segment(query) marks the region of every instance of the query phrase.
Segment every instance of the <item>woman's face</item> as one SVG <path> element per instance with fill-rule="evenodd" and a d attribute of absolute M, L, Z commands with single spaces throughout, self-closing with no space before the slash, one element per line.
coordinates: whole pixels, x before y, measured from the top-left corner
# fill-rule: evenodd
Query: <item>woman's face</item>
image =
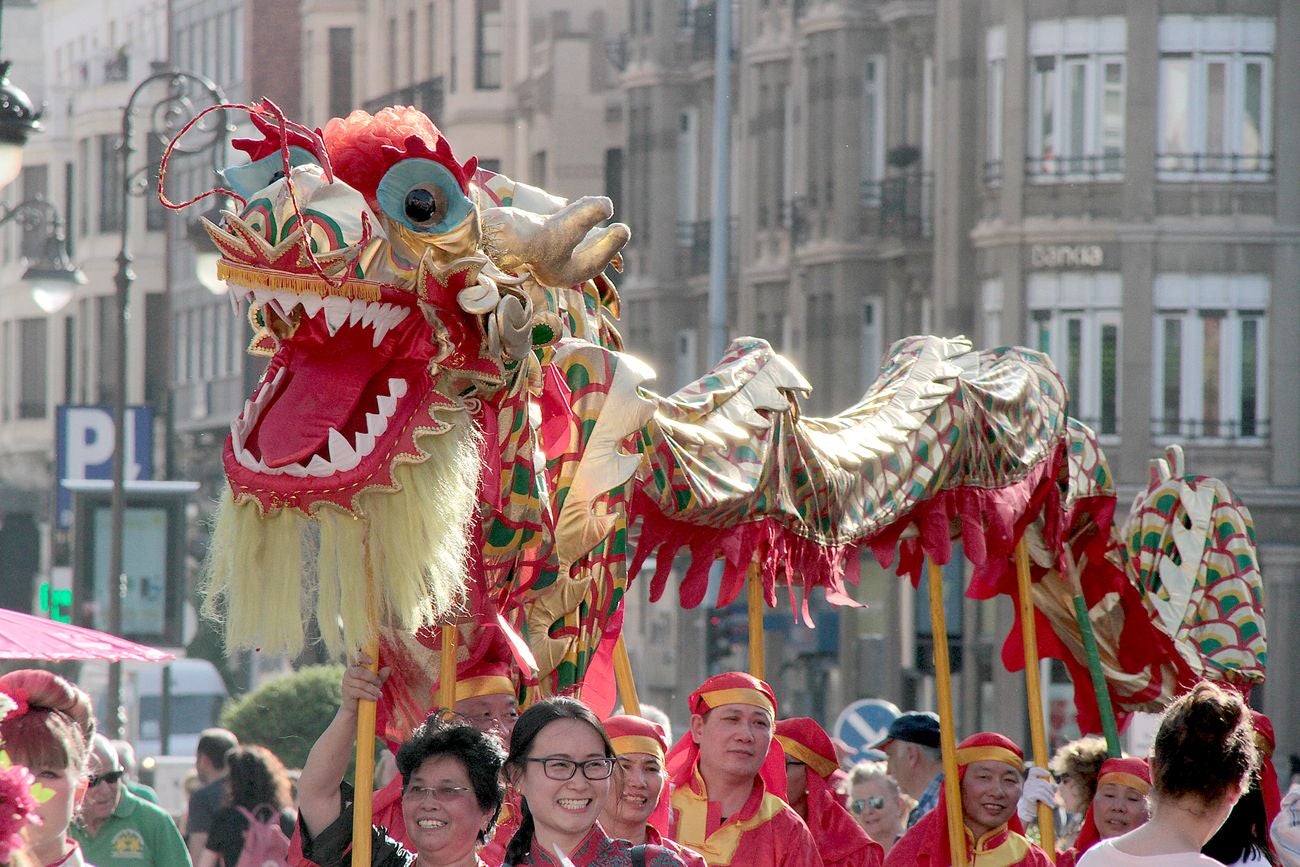
<path fill-rule="evenodd" d="M 851 811 L 859 823 L 873 839 L 881 843 L 892 842 L 904 829 L 905 816 L 902 795 L 891 795 L 887 782 L 877 779 L 870 779 L 852 785 L 850 803 Z"/>
<path fill-rule="evenodd" d="M 536 832 L 548 849 L 557 842 L 567 853 L 576 846 L 596 822 L 610 794 L 611 778 L 591 780 L 586 773 L 598 776 L 600 772 L 598 764 L 589 768 L 551 765 L 553 775 L 560 776 L 571 769 L 572 775 L 567 781 L 548 778 L 542 759 L 557 759 L 575 763 L 596 762 L 607 757 L 605 743 L 593 727 L 583 720 L 564 718 L 549 722 L 534 738 L 524 769 L 517 775 L 516 786 L 526 800 L 535 823 Z"/>
<path fill-rule="evenodd" d="M 1075 773 L 1067 772 L 1058 778 L 1058 796 L 1066 811 L 1070 813 L 1080 813 L 1085 811 L 1087 806 L 1086 797 L 1086 790 Z"/>
<path fill-rule="evenodd" d="M 486 827 L 490 819 L 490 812 L 481 808 L 463 762 L 457 757 L 449 755 L 434 755 L 424 760 L 411 775 L 403 794 L 402 809 L 407 831 L 422 864 L 445 865 L 457 864 L 470 858 L 475 849 L 479 833 Z"/>
<path fill-rule="evenodd" d="M 1121 835 L 1145 823 L 1149 817 L 1149 809 L 1146 796 L 1131 787 L 1116 783 L 1105 783 L 1100 785 L 1092 803 L 1094 822 L 1101 838 L 1105 839 Z"/>
<path fill-rule="evenodd" d="M 612 827 L 636 827 L 645 824 L 656 808 L 666 780 L 666 774 L 657 756 L 644 753 L 628 753 L 618 757 L 610 795 L 601 819 L 609 818 Z"/>
<path fill-rule="evenodd" d="M 36 813 L 41 819 L 41 825 L 29 824 L 24 831 L 32 851 L 49 851 L 49 847 L 61 846 L 63 841 L 68 835 L 68 827 L 77 811 L 85 792 L 85 781 L 79 772 L 69 767 L 57 767 L 41 766 L 29 767 L 38 785 L 54 793 L 52 797 L 37 805 Z"/>

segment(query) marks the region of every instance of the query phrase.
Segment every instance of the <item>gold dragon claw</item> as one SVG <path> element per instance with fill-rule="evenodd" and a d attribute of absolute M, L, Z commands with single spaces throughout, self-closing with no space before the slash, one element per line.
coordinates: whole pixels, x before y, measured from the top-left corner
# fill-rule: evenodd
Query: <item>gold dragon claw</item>
<path fill-rule="evenodd" d="M 552 214 L 540 214 L 511 207 L 492 208 L 482 211 L 482 222 L 486 246 L 490 249 L 498 266 L 508 271 L 529 270 L 540 285 L 559 288 L 578 284 L 596 277 L 614 261 L 630 237 L 630 229 L 620 222 L 604 226 L 597 225 L 613 215 L 612 203 L 607 197 L 587 196 L 574 201 Z"/>

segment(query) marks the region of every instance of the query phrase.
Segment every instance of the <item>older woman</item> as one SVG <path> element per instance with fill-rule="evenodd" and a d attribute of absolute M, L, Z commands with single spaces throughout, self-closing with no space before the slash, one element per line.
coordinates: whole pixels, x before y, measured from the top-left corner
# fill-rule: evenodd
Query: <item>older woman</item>
<path fill-rule="evenodd" d="M 500 778 L 503 756 L 497 742 L 464 723 L 448 724 L 432 716 L 399 749 L 395 759 L 402 782 L 402 811 L 413 852 L 389 837 L 382 828 L 373 827 L 371 867 L 408 867 L 413 864 L 447 867 L 485 867 L 475 851 L 489 836 L 504 796 Z M 304 857 L 321 864 L 338 863 L 351 844 L 352 812 L 341 784 L 355 745 L 359 700 L 377 700 L 388 668 L 375 673 L 364 667 L 365 657 L 347 669 L 343 678 L 343 702 L 334 719 L 314 745 L 299 778 L 299 818 Z"/>
<path fill-rule="evenodd" d="M 849 791 L 849 810 L 872 839 L 882 847 L 883 852 L 887 854 L 897 840 L 905 833 L 908 816 L 915 802 L 901 790 L 897 782 L 888 774 L 885 762 L 860 762 L 850 770 L 848 779 Z"/>
<path fill-rule="evenodd" d="M 1149 768 L 1145 760 L 1138 758 L 1114 758 L 1102 763 L 1096 782 L 1096 793 L 1088 808 L 1074 847 L 1061 853 L 1057 860 L 1058 867 L 1073 867 L 1084 853 L 1102 839 L 1108 839 L 1122 835 L 1146 822 L 1149 817 L 1148 795 L 1151 789 Z"/>
<path fill-rule="evenodd" d="M 11 760 L 28 768 L 43 791 L 37 812 L 42 824 L 28 826 L 26 832 L 28 843 L 24 856 L 32 863 L 49 867 L 84 867 L 85 863 L 78 844 L 69 836 L 69 826 L 87 791 L 86 771 L 91 737 L 95 729 L 90 700 L 84 692 L 58 675 L 43 670 L 23 669 L 0 676 L 0 692 L 9 696 L 17 706 L 0 723 L 0 740 Z"/>

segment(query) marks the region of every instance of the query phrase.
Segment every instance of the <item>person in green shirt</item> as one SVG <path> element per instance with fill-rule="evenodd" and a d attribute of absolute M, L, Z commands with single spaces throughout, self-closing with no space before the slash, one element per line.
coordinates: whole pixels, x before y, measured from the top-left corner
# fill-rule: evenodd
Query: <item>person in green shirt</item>
<path fill-rule="evenodd" d="M 191 862 L 185 843 L 170 816 L 161 808 L 132 794 L 125 786 L 125 773 L 115 749 L 108 738 L 95 734 L 89 764 L 89 786 L 82 804 L 81 821 L 71 829 L 87 862 L 98 867 L 189 867 Z"/>

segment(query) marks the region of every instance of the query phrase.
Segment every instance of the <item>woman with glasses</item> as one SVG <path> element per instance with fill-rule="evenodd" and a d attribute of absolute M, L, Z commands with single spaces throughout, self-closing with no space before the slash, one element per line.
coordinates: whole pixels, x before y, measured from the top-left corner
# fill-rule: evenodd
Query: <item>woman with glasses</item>
<path fill-rule="evenodd" d="M 613 745 L 598 719 L 584 704 L 568 698 L 550 698 L 537 703 L 520 715 L 512 732 L 506 764 L 507 779 L 521 796 L 521 824 L 505 851 L 505 864 L 517 867 L 523 865 L 573 867 L 631 867 L 640 863 L 652 867 L 684 867 L 684 862 L 669 849 L 651 843 L 637 846 L 626 840 L 614 840 L 607 836 L 597 821 L 609 796 L 616 759 Z"/>
<path fill-rule="evenodd" d="M 906 830 L 906 822 L 915 802 L 901 790 L 897 782 L 889 776 L 884 762 L 861 762 L 854 766 L 849 773 L 849 811 L 866 831 L 882 848 L 886 855 Z"/>
<path fill-rule="evenodd" d="M 0 722 L 0 740 L 10 760 L 29 769 L 40 790 L 36 812 L 42 823 L 26 827 L 27 847 L 22 857 L 41 867 L 85 867 L 79 844 L 69 834 L 70 824 L 87 790 L 85 777 L 90 740 L 95 728 L 90 699 L 83 691 L 60 676 L 44 670 L 22 669 L 0 676 L 0 689 L 15 706 Z"/>
<path fill-rule="evenodd" d="M 476 850 L 489 837 L 504 797 L 500 777 L 503 755 L 495 740 L 462 723 L 450 723 L 431 715 L 399 749 L 395 761 L 402 781 L 401 810 L 412 849 L 406 848 L 388 836 L 382 827 L 372 828 L 371 867 L 407 867 L 417 863 L 423 867 L 485 867 Z M 302 836 L 302 855 L 326 867 L 340 863 L 352 844 L 352 792 L 342 782 L 354 749 L 360 699 L 376 701 L 390 669 L 372 672 L 363 665 L 368 661 L 365 657 L 345 671 L 342 688 L 343 701 L 334 719 L 312 748 L 299 779 L 299 825 Z"/>
<path fill-rule="evenodd" d="M 252 821 L 272 823 L 283 833 L 282 847 L 286 852 L 295 822 L 291 794 L 291 781 L 281 761 L 265 747 L 251 745 L 232 749 L 226 757 L 231 802 L 214 815 L 204 850 L 197 862 L 197 867 L 233 866 L 237 864 Z"/>

